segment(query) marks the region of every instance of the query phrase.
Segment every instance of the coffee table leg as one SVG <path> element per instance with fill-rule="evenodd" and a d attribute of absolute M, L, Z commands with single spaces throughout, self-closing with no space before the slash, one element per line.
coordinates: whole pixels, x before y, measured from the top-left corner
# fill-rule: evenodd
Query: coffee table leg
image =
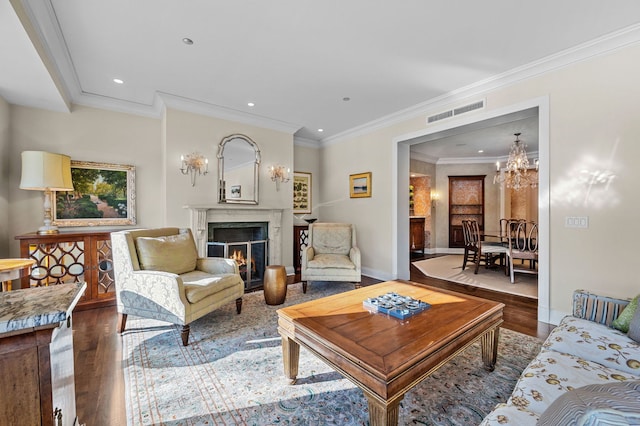
<path fill-rule="evenodd" d="M 482 358 L 484 365 L 485 369 L 489 371 L 493 371 L 495 367 L 497 356 L 499 336 L 500 327 L 495 327 L 484 334 L 481 338 L 481 346 Z"/>
<path fill-rule="evenodd" d="M 370 426 L 397 426 L 399 417 L 399 406 L 403 396 L 396 399 L 390 403 L 385 403 L 374 397 L 369 395 L 365 391 L 365 395 L 368 401 L 369 417 L 369 422 Z"/>
<path fill-rule="evenodd" d="M 299 353 L 300 347 L 298 343 L 287 337 L 283 336 L 282 339 L 283 361 L 284 363 L 284 373 L 287 378 L 291 380 L 291 384 L 295 384 L 298 372 L 299 358 Z"/>

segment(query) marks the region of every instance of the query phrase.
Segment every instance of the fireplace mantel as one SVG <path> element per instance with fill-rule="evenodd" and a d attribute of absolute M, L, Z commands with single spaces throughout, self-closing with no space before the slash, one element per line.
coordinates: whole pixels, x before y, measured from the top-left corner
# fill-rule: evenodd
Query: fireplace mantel
<path fill-rule="evenodd" d="M 232 206 L 210 205 L 187 205 L 183 208 L 190 210 L 190 227 L 194 236 L 198 248 L 198 252 L 201 257 L 206 257 L 206 251 L 208 223 L 241 222 L 268 222 L 269 256 L 269 265 L 281 265 L 282 237 L 281 229 L 282 225 L 282 215 L 283 209 L 276 209 L 265 207 L 236 205 Z"/>

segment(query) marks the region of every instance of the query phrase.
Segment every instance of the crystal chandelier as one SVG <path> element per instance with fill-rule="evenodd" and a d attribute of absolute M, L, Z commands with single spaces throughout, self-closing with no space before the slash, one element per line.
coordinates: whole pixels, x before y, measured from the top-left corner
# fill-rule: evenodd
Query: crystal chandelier
<path fill-rule="evenodd" d="M 526 151 L 526 145 L 519 140 L 520 133 L 515 133 L 516 138 L 511 147 L 505 170 L 501 174 L 500 167 L 500 161 L 496 163 L 497 170 L 494 179 L 494 184 L 506 184 L 507 188 L 511 188 L 515 190 L 519 190 L 528 187 L 536 188 L 538 181 L 537 173 L 528 173 L 530 166 Z M 535 160 L 535 170 L 538 171 L 538 160 Z"/>

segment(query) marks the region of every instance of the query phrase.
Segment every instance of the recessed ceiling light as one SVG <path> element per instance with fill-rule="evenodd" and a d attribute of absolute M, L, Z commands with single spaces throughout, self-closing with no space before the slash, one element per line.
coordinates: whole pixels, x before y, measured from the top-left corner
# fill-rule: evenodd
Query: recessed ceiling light
<path fill-rule="evenodd" d="M 252 102 L 248 102 L 247 105 L 250 107 L 254 107 L 255 105 L 256 104 Z"/>
<path fill-rule="evenodd" d="M 192 39 L 188 38 L 186 38 L 186 37 L 182 39 L 183 43 L 187 45 L 193 45 L 194 43 Z"/>
<path fill-rule="evenodd" d="M 342 100 L 346 102 L 350 101 L 350 97 L 343 97 Z"/>
<path fill-rule="evenodd" d="M 325 131 L 323 130 L 325 129 L 320 128 L 316 131 L 321 132 Z"/>
<path fill-rule="evenodd" d="M 478 153 L 482 153 L 485 151 L 481 149 L 482 150 L 478 150 Z"/>
<path fill-rule="evenodd" d="M 114 78 L 113 81 L 115 83 L 119 84 L 123 84 L 124 82 L 123 80 L 118 78 Z"/>

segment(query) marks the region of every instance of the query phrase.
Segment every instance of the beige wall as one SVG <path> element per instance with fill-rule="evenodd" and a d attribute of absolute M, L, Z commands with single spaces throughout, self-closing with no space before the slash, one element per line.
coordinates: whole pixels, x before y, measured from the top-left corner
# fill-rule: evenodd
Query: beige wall
<path fill-rule="evenodd" d="M 260 185 L 260 206 L 284 209 L 282 234 L 283 242 L 292 241 L 291 183 L 283 184 L 280 191 L 276 191 L 275 184 L 267 177 L 266 168 L 273 163 L 291 165 L 293 161 L 293 136 L 284 133 L 169 109 L 161 119 L 155 119 L 85 107 L 75 107 L 71 114 L 51 112 L 37 109 L 12 106 L 9 184 L 9 198 L 11 202 L 9 210 L 10 235 L 2 241 L 10 241 L 12 256 L 18 256 L 19 248 L 13 236 L 36 230 L 42 223 L 42 193 L 18 189 L 21 170 L 20 153 L 25 150 L 45 150 L 70 155 L 73 160 L 135 165 L 136 169 L 136 195 L 137 227 L 190 226 L 188 211 L 182 207 L 188 204 L 217 205 L 217 145 L 223 137 L 233 133 L 242 133 L 252 138 L 260 147 L 262 154 Z M 187 154 L 198 150 L 210 159 L 209 175 L 197 177 L 196 187 L 192 187 L 189 178 L 179 171 L 181 154 Z M 283 244 L 282 259 L 286 266 L 292 265 L 291 244 Z"/>
<path fill-rule="evenodd" d="M 636 45 L 566 67 L 553 72 L 488 92 L 474 95 L 472 101 L 482 96 L 486 98 L 487 111 L 496 110 L 548 95 L 550 106 L 550 195 L 550 308 L 559 315 L 570 311 L 570 299 L 573 289 L 581 288 L 627 297 L 637 294 L 640 288 L 627 265 L 633 265 L 634 242 L 625 236 L 629 222 L 633 223 L 638 208 L 637 183 L 640 179 L 640 170 L 635 164 L 640 152 L 637 140 L 640 133 L 640 122 L 637 117 L 640 88 L 636 81 L 640 71 L 640 46 Z M 323 202 L 331 203 L 326 212 L 333 219 L 355 222 L 363 235 L 363 269 L 378 269 L 385 276 L 394 274 L 392 229 L 395 225 L 390 207 L 394 182 L 391 145 L 403 136 L 425 131 L 425 115 L 362 135 L 347 138 L 326 148 L 323 157 Z M 350 173 L 373 170 L 373 195 L 371 199 L 349 200 L 343 182 Z M 576 178 L 582 169 L 611 169 L 616 176 L 609 188 L 602 185 L 589 187 Z M 564 228 L 565 216 L 589 216 L 589 229 Z M 399 180 L 396 189 L 400 192 L 405 184 Z M 439 190 L 443 183 L 442 179 L 436 179 Z M 464 104 L 465 100 L 459 100 L 456 104 Z"/>
<path fill-rule="evenodd" d="M 9 182 L 10 172 L 9 168 L 10 164 L 10 109 L 9 105 L 4 99 L 0 97 L 0 258 L 5 258 L 9 257 L 9 238 L 11 238 L 9 230 Z"/>

